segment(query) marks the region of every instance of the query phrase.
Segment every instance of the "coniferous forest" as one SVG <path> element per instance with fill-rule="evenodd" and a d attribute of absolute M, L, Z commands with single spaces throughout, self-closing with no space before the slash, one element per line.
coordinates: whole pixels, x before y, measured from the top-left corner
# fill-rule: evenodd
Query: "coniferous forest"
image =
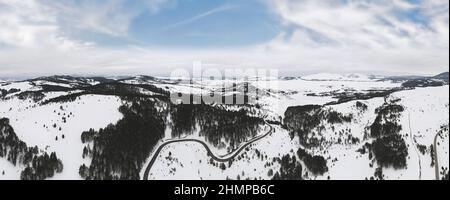
<path fill-rule="evenodd" d="M 374 122 L 370 127 L 370 136 L 375 139 L 371 146 L 372 151 L 375 159 L 380 166 L 385 167 L 393 167 L 397 169 L 405 168 L 407 164 L 408 148 L 404 140 L 400 134 L 399 134 L 402 129 L 402 125 L 398 124 L 398 120 L 404 110 L 403 106 L 392 103 L 387 103 L 379 107 L 376 111 L 377 116 Z"/>
<path fill-rule="evenodd" d="M 0 156 L 5 158 L 15 166 L 21 166 L 24 168 L 21 174 L 21 180 L 42 180 L 47 178 L 52 177 L 57 173 L 62 172 L 63 168 L 63 164 L 57 157 L 56 153 L 52 152 L 49 156 L 47 152 L 41 153 L 38 147 L 28 147 L 25 142 L 21 141 L 17 136 L 10 124 L 8 119 L 2 118 L 0 121 Z"/>
<path fill-rule="evenodd" d="M 167 126 L 172 129 L 172 137 L 175 138 L 185 135 L 193 134 L 195 131 L 199 131 L 201 137 L 205 137 L 205 141 L 219 148 L 224 147 L 234 148 L 238 146 L 243 142 L 255 136 L 264 122 L 262 119 L 255 117 L 250 117 L 247 112 L 243 110 L 237 111 L 230 111 L 204 104 L 194 105 L 174 105 L 160 99 L 142 98 L 124 98 L 125 104 L 118 110 L 123 114 L 123 118 L 116 123 L 97 131 L 92 129 L 82 133 L 81 140 L 85 145 L 83 152 L 83 157 L 88 157 L 92 159 L 90 166 L 84 164 L 79 168 L 79 172 L 82 178 L 90 180 L 108 180 L 139 179 L 139 173 L 148 157 L 155 146 L 164 136 Z M 230 144 L 224 144 L 220 142 L 224 140 Z"/>
<path fill-rule="evenodd" d="M 235 148 L 245 141 L 255 136 L 264 122 L 261 118 L 248 116 L 248 112 L 242 109 L 237 111 L 230 111 L 215 107 L 203 104 L 195 105 L 172 105 L 171 109 L 172 129 L 172 136 L 175 137 L 195 132 L 198 124 L 200 136 L 205 137 L 206 141 L 217 147 L 225 145 L 220 143 L 224 138 L 230 148 Z"/>
<path fill-rule="evenodd" d="M 105 128 L 98 131 L 92 130 L 82 133 L 81 140 L 85 143 L 92 144 L 92 149 L 87 150 L 87 155 L 92 159 L 91 166 L 81 165 L 79 172 L 82 177 L 89 180 L 96 180 L 139 179 L 139 172 L 156 143 L 163 137 L 166 125 L 165 124 L 167 113 L 158 111 L 157 102 L 150 99 L 137 99 L 119 108 L 124 117 L 114 125 L 112 124 Z"/>

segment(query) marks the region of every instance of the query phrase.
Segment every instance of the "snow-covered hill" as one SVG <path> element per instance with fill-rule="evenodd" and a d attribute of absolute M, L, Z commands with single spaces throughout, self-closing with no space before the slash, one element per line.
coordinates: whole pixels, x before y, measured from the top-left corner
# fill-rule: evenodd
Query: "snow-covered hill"
<path fill-rule="evenodd" d="M 14 163 L 8 155 L 14 152 L 6 135 L 17 135 L 16 144 L 29 146 L 28 152 L 40 155 L 55 153 L 54 159 L 60 160 L 64 168 L 47 179 L 142 179 L 147 174 L 149 179 L 357 179 L 435 179 L 435 165 L 439 168 L 439 178 L 448 175 L 448 123 L 449 101 L 448 82 L 442 81 L 437 84 L 410 84 L 409 80 L 399 81 L 379 80 L 360 74 L 341 75 L 333 74 L 317 74 L 300 78 L 258 79 L 237 82 L 231 80 L 209 81 L 173 82 L 168 79 L 143 76 L 120 78 L 53 76 L 20 81 L 7 81 L 0 84 L 0 119 L 4 119 L 0 134 L 0 179 L 20 179 L 39 172 L 29 168 L 29 155 L 18 153 L 18 162 Z M 246 89 L 250 91 L 259 91 L 255 102 L 247 105 L 175 105 L 169 99 L 171 93 L 190 93 L 194 95 L 208 95 L 212 92 L 223 91 L 224 97 Z M 207 149 L 216 156 L 237 154 L 233 159 L 223 161 L 212 159 Z M 186 142 L 170 143 L 178 140 L 190 140 Z M 169 143 L 158 152 L 158 147 Z M 433 156 L 437 151 L 437 160 Z"/>
<path fill-rule="evenodd" d="M 442 73 L 431 78 L 443 80 L 447 80 L 448 82 L 449 78 L 449 72 L 446 72 Z"/>
<path fill-rule="evenodd" d="M 372 78 L 366 75 L 353 73 L 354 74 L 344 74 L 346 75 L 327 73 L 320 73 L 318 74 L 314 74 L 300 77 L 304 80 L 315 81 L 369 81 L 373 80 Z"/>

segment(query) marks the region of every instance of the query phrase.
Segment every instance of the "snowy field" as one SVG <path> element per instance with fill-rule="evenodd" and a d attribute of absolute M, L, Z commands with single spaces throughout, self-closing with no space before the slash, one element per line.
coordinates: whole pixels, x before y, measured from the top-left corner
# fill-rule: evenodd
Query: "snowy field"
<path fill-rule="evenodd" d="M 435 179 L 435 168 L 432 164 L 432 153 L 431 148 L 438 133 L 437 147 L 440 172 L 448 171 L 449 163 L 449 138 L 448 134 L 449 116 L 449 86 L 418 88 L 393 93 L 386 99 L 382 97 L 358 101 L 367 105 L 367 110 L 362 112 L 355 106 L 356 100 L 340 104 L 325 106 L 324 109 L 355 116 L 350 123 L 336 124 L 322 123 L 324 129 L 318 137 L 328 142 L 324 146 L 306 149 L 310 154 L 323 156 L 327 160 L 328 172 L 319 176 L 314 176 L 304 167 L 303 179 L 333 179 L 342 180 L 351 179 L 362 180 L 373 176 L 378 164 L 370 160 L 368 154 L 362 154 L 357 151 L 367 142 L 373 142 L 367 137 L 369 127 L 376 118 L 375 110 L 388 101 L 395 100 L 406 109 L 400 114 L 401 134 L 408 147 L 407 169 L 398 170 L 387 168 L 382 170 L 386 179 L 399 179 L 428 180 Z M 41 102 L 34 102 L 28 99 L 22 100 L 14 96 L 18 93 L 9 94 L 0 100 L 0 118 L 8 118 L 18 137 L 30 147 L 35 146 L 48 153 L 55 151 L 65 167 L 63 171 L 50 179 L 81 179 L 78 171 L 81 164 L 89 164 L 90 160 L 82 158 L 83 145 L 80 138 L 82 132 L 92 128 L 96 130 L 115 123 L 123 117 L 118 108 L 124 103 L 118 96 L 84 95 L 71 102 L 65 103 L 51 103 L 43 106 L 39 103 L 52 98 L 68 94 L 73 94 L 80 91 L 75 90 L 68 92 L 47 92 Z M 174 143 L 166 146 L 160 153 L 151 169 L 149 179 L 270 179 L 281 166 L 275 160 L 285 155 L 295 155 L 298 148 L 303 148 L 297 136 L 291 138 L 289 132 L 278 125 L 273 125 L 274 132 L 249 146 L 230 162 L 212 162 L 205 149 L 201 144 L 192 142 Z M 287 80 L 266 80 L 255 82 L 250 80 L 250 84 L 264 91 L 257 102 L 261 106 L 254 115 L 269 120 L 280 121 L 288 107 L 313 104 L 322 105 L 338 100 L 331 95 L 316 95 L 322 94 L 375 91 L 383 91 L 400 87 L 401 83 L 375 80 L 356 74 L 341 76 L 329 74 L 321 74 Z M 232 86 L 230 81 L 209 81 L 207 85 L 174 84 L 166 81 L 146 80 L 142 78 L 122 81 L 129 84 L 151 84 L 171 92 L 191 92 L 195 94 L 206 94 L 213 90 Z M 0 83 L 0 89 L 6 90 L 17 89 L 21 91 L 39 91 L 42 85 L 49 85 L 65 87 L 72 87 L 79 83 L 65 84 L 44 81 L 24 82 Z M 4 158 L 0 158 L 0 179 L 19 179 L 23 165 L 15 167 Z M 187 135 L 182 138 L 172 138 L 171 130 L 167 127 L 165 136 L 154 149 L 168 141 L 179 139 L 194 139 L 205 141 L 204 137 L 197 134 Z M 342 131 L 361 142 L 355 144 L 337 142 L 343 138 L 335 133 Z M 213 154 L 218 156 L 230 153 L 227 149 L 211 147 Z M 139 174 L 143 176 L 145 168 L 152 157 L 152 153 Z M 268 131 L 268 127 L 263 127 L 259 132 L 259 136 Z M 94 85 L 99 83 L 91 79 L 88 83 Z M 423 152 L 419 151 L 419 147 L 427 147 Z M 238 109 L 230 105 L 227 109 L 232 110 Z M 146 94 L 153 95 L 148 91 L 141 91 Z M 442 127 L 448 128 L 442 132 Z"/>
<path fill-rule="evenodd" d="M 18 137 L 30 147 L 36 146 L 40 149 L 50 152 L 57 152 L 58 157 L 62 160 L 64 167 L 63 172 L 55 175 L 54 179 L 80 179 L 78 172 L 80 165 L 83 164 L 82 153 L 83 147 L 80 137 L 82 132 L 92 128 L 96 130 L 107 126 L 108 124 L 117 122 L 122 116 L 118 109 L 122 103 L 120 99 L 116 97 L 110 96 L 89 95 L 83 96 L 73 102 L 65 103 L 55 103 L 42 106 L 15 98 L 0 103 L 0 117 L 8 118 Z M 5 164 L 6 159 L 1 158 L 0 173 L 3 168 L 9 168 L 8 179 L 12 178 L 16 179 L 20 178 L 20 174 L 14 173 L 10 166 Z"/>
<path fill-rule="evenodd" d="M 162 152 L 152 170 L 151 179 L 222 179 L 227 178 L 236 179 L 239 174 L 240 178 L 259 179 L 268 179 L 267 172 L 270 169 L 276 170 L 277 166 L 267 167 L 265 162 L 289 153 L 300 147 L 295 138 L 291 140 L 287 132 L 277 129 L 277 133 L 253 145 L 244 159 L 234 161 L 232 166 L 223 170 L 205 161 L 210 159 L 206 156 L 206 150 L 200 145 L 191 143 L 171 145 Z M 407 168 L 402 170 L 396 170 L 388 168 L 383 171 L 386 179 L 398 179 L 427 180 L 435 178 L 434 167 L 430 166 L 431 156 L 429 149 L 423 154 L 418 152 L 417 145 L 430 146 L 441 126 L 448 125 L 449 97 L 448 86 L 429 88 L 420 88 L 394 93 L 387 99 L 401 99 L 400 104 L 404 106 L 405 110 L 401 115 L 400 123 L 403 128 L 400 134 L 405 138 L 408 148 Z M 367 111 L 360 113 L 355 106 L 355 101 L 326 107 L 344 114 L 358 113 L 353 123 L 340 125 L 327 126 L 322 136 L 326 141 L 335 142 L 339 139 L 334 133 L 343 130 L 351 129 L 352 136 L 362 141 L 358 144 L 333 144 L 324 148 L 310 149 L 311 153 L 321 155 L 328 159 L 329 171 L 320 177 L 308 176 L 309 179 L 332 179 L 343 180 L 352 179 L 361 180 L 372 177 L 377 167 L 376 162 L 369 161 L 368 154 L 360 154 L 357 150 L 361 148 L 364 143 L 372 140 L 364 138 L 368 127 L 373 123 L 376 117 L 375 110 L 385 102 L 384 97 L 360 101 L 368 106 Z M 364 90 L 387 89 L 399 87 L 400 83 L 357 81 L 319 81 L 292 80 L 278 82 L 279 88 L 288 91 L 295 91 L 295 95 L 273 97 L 269 96 L 260 100 L 270 105 L 274 105 L 270 102 L 280 102 L 282 109 L 273 111 L 281 115 L 288 106 L 313 104 L 324 104 L 335 100 L 328 97 L 309 97 L 304 94 L 311 92 L 325 92 L 350 89 L 358 91 Z M 441 166 L 448 169 L 448 130 L 439 147 L 439 158 Z M 251 154 L 254 148 L 269 156 L 262 161 Z M 177 155 L 173 152 L 184 152 Z M 244 171 L 244 176 L 240 171 Z"/>

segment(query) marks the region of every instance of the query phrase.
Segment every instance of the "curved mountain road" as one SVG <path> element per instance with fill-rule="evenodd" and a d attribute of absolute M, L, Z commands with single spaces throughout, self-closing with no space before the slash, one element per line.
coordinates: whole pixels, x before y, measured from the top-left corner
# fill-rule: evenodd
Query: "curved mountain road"
<path fill-rule="evenodd" d="M 178 140 L 168 141 L 159 146 L 158 148 L 153 155 L 152 159 L 151 160 L 147 166 L 143 176 L 143 180 L 148 180 L 149 174 L 152 167 L 153 166 L 162 150 L 168 145 L 176 143 L 189 142 L 193 142 L 201 144 L 207 151 L 209 157 L 210 156 L 214 160 L 218 162 L 227 162 L 233 159 L 241 153 L 245 148 L 254 143 L 264 138 L 272 133 L 274 128 L 269 124 L 268 125 L 271 129 L 265 134 L 254 138 L 246 143 L 240 147 L 235 151 L 229 154 L 222 156 L 218 156 L 214 155 L 209 146 L 203 141 L 195 139 L 182 139 Z"/>

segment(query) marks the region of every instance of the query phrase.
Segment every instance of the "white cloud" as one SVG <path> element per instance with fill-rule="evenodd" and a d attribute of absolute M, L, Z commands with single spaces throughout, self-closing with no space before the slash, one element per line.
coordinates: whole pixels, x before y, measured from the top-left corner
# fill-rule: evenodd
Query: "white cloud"
<path fill-rule="evenodd" d="M 0 0 L 0 45 L 3 44 L 10 48 L 39 49 L 44 49 L 53 48 L 61 50 L 67 50 L 85 47 L 90 45 L 93 43 L 81 41 L 67 37 L 63 30 L 61 22 L 61 13 L 69 10 L 59 10 L 60 7 L 49 4 L 43 4 L 44 1 L 28 0 Z M 79 17 L 74 18 L 71 22 L 75 22 Z"/>
<path fill-rule="evenodd" d="M 124 0 L 111 0 L 107 1 L 89 0 L 82 0 L 78 1 L 68 0 L 62 2 L 50 0 L 46 5 L 52 8 L 57 12 L 58 19 L 61 24 L 65 24 L 71 28 L 75 27 L 82 30 L 96 32 L 118 37 L 125 37 L 127 34 L 132 20 L 141 13 L 147 11 L 155 14 L 164 8 L 172 6 L 175 4 L 176 0 L 133 0 L 133 6 L 126 6 L 131 3 Z"/>
<path fill-rule="evenodd" d="M 70 74 L 160 74 L 177 67 L 190 67 L 193 61 L 200 60 L 215 66 L 278 68 L 285 71 L 340 71 L 411 73 L 433 74 L 448 70 L 449 60 L 449 0 L 422 0 L 420 4 L 413 4 L 403 0 L 349 0 L 343 5 L 342 1 L 322 0 L 266 0 L 269 7 L 285 27 L 277 37 L 265 43 L 253 46 L 229 49 L 174 49 L 125 47 L 118 49 L 107 48 L 99 46 L 90 41 L 82 41 L 71 36 L 71 32 L 94 32 L 119 37 L 126 37 L 132 19 L 145 10 L 156 13 L 175 4 L 176 0 L 138 0 L 147 7 L 123 7 L 123 0 L 99 1 L 82 1 L 78 4 L 70 0 L 63 1 L 41 0 L 0 0 L 0 76 Z M 426 23 L 420 23 L 399 17 L 397 13 L 411 11 L 421 13 Z M 181 24 L 199 19 L 196 17 Z"/>
<path fill-rule="evenodd" d="M 290 37 L 286 38 L 284 32 L 263 48 L 269 51 L 276 51 L 297 56 L 297 65 L 307 68 L 312 66 L 316 69 L 321 70 L 325 69 L 338 71 L 339 69 L 348 70 L 373 71 L 379 70 L 384 71 L 431 73 L 448 68 L 449 62 L 449 48 L 448 1 L 424 1 L 415 5 L 403 0 L 382 0 L 378 1 L 356 0 L 350 0 L 345 3 L 341 1 L 327 0 L 320 1 L 312 0 L 270 0 L 270 5 L 285 24 L 295 27 Z M 424 15 L 429 23 L 425 25 L 412 20 L 407 17 L 399 17 L 398 13 L 417 12 Z"/>
<path fill-rule="evenodd" d="M 33 47 L 38 45 L 42 45 L 42 43 L 52 43 L 57 42 L 54 37 L 46 37 L 53 35 L 58 28 L 53 22 L 51 18 L 46 15 L 42 14 L 45 9 L 34 1 L 28 0 L 21 1 L 15 0 L 0 0 L 0 42 L 12 46 Z"/>
<path fill-rule="evenodd" d="M 122 2 L 115 0 L 103 2 L 95 1 L 87 1 L 83 0 L 78 3 L 72 2 L 68 3 L 68 2 L 53 1 L 49 5 L 57 11 L 57 20 L 59 20 L 61 24 L 74 28 L 94 32 L 115 36 L 124 36 L 127 34 L 129 26 L 132 20 L 137 14 L 136 12 L 130 12 L 122 8 Z"/>
<path fill-rule="evenodd" d="M 42 35 L 53 37 L 57 35 L 61 38 L 75 31 L 95 32 L 123 38 L 127 35 L 129 27 L 133 19 L 142 12 L 148 11 L 155 13 L 168 6 L 174 4 L 175 0 L 134 0 L 135 6 L 126 6 L 126 0 L 110 0 L 106 1 L 90 0 L 81 0 L 77 1 L 73 0 L 56 1 L 52 0 L 0 0 L 0 26 L 0 35 L 0 42 L 10 45 L 25 45 L 29 46 L 36 42 L 36 38 L 43 40 L 47 39 Z"/>
<path fill-rule="evenodd" d="M 295 31 L 299 31 L 311 38 L 319 35 L 328 41 L 343 46 L 355 46 L 372 48 L 395 47 L 413 47 L 417 45 L 426 46 L 432 46 L 437 44 L 433 39 L 436 36 L 442 37 L 441 33 L 432 33 L 436 27 L 426 27 L 421 24 L 415 23 L 406 19 L 399 19 L 394 13 L 416 8 L 404 1 L 396 0 L 373 1 L 351 0 L 345 4 L 330 0 L 318 1 L 304 0 L 300 1 L 280 0 L 273 0 L 273 5 L 276 9 L 276 11 L 285 22 L 300 27 Z M 445 17 L 445 15 L 432 16 L 430 15 L 432 23 L 437 21 L 439 17 Z M 448 1 L 447 6 L 446 18 L 448 31 Z M 448 34 L 446 38 L 448 41 Z"/>

